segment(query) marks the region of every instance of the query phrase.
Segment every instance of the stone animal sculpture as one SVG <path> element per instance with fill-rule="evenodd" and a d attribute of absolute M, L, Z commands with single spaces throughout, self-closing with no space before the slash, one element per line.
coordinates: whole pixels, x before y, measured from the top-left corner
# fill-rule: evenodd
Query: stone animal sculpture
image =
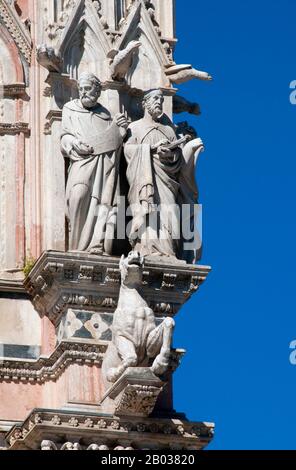
<path fill-rule="evenodd" d="M 53 47 L 50 47 L 45 44 L 42 44 L 37 46 L 37 59 L 40 64 L 44 67 L 51 72 L 60 72 L 62 65 L 63 61 L 61 57 L 57 55 Z"/>
<path fill-rule="evenodd" d="M 205 80 L 208 81 L 212 80 L 212 76 L 206 72 L 197 70 L 192 67 L 192 65 L 183 64 L 181 65 L 174 65 L 166 69 L 166 74 L 171 82 L 171 83 L 180 84 L 184 83 L 193 79 Z"/>
<path fill-rule="evenodd" d="M 131 252 L 126 259 L 123 255 L 120 261 L 121 280 L 121 284 L 117 309 L 114 314 L 112 329 L 112 340 L 109 344 L 102 366 L 103 377 L 106 388 L 117 381 L 127 368 L 132 367 L 148 367 L 152 362 L 151 369 L 155 375 L 160 376 L 168 370 L 171 348 L 172 335 L 175 324 L 173 319 L 169 317 L 165 318 L 159 326 L 156 326 L 155 316 L 152 309 L 149 308 L 141 292 L 144 259 L 136 252 Z"/>
<path fill-rule="evenodd" d="M 112 59 L 110 67 L 110 73 L 113 80 L 119 81 L 123 81 L 132 64 L 134 54 L 137 53 L 141 45 L 140 41 L 131 41 L 125 49 L 119 51 L 113 50 L 109 52 L 108 57 Z"/>
<path fill-rule="evenodd" d="M 190 114 L 196 115 L 197 116 L 201 114 L 201 112 L 200 107 L 198 103 L 193 103 L 189 101 L 183 97 L 176 94 L 173 98 L 173 112 L 176 114 L 187 112 Z"/>

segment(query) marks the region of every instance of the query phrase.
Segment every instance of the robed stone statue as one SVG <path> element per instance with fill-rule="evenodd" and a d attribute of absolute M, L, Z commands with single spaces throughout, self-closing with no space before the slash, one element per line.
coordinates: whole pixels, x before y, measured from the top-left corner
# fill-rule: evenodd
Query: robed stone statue
<path fill-rule="evenodd" d="M 119 192 L 119 161 L 123 140 L 126 134 L 127 122 L 123 115 L 118 114 L 112 119 L 109 111 L 98 103 L 102 88 L 100 80 L 91 73 L 83 73 L 78 80 L 80 98 L 69 102 L 63 107 L 61 145 L 63 156 L 70 158 L 70 164 L 66 188 L 66 214 L 69 224 L 69 251 L 88 251 L 94 254 L 111 254 L 116 222 L 116 209 Z"/>
<path fill-rule="evenodd" d="M 203 148 L 203 142 L 198 138 L 194 138 L 190 135 L 177 135 L 177 129 L 167 115 L 163 113 L 164 96 L 161 90 L 157 89 L 146 92 L 143 99 L 144 117 L 129 126 L 127 140 L 124 151 L 127 162 L 127 177 L 130 189 L 128 194 L 132 217 L 132 222 L 129 237 L 133 249 L 139 251 L 142 256 L 151 257 L 159 256 L 169 258 L 173 260 L 182 259 L 188 262 L 193 262 L 200 247 L 190 243 L 186 254 L 184 249 L 185 245 L 184 233 L 188 241 L 194 238 L 194 229 L 192 221 L 198 194 L 195 179 L 195 167 L 199 153 Z M 185 230 L 181 220 L 185 213 L 188 205 L 188 226 Z"/>

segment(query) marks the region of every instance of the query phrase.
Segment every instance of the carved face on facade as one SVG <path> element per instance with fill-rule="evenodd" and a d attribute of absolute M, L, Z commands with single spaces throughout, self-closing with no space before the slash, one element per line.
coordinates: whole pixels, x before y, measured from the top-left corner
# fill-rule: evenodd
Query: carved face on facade
<path fill-rule="evenodd" d="M 96 106 L 98 100 L 101 94 L 101 84 L 99 80 L 94 75 L 88 74 L 83 74 L 79 80 L 79 94 L 82 105 L 86 108 L 91 108 Z"/>
<path fill-rule="evenodd" d="M 144 98 L 143 103 L 144 110 L 147 110 L 153 119 L 157 119 L 161 117 L 163 113 L 163 108 L 164 98 L 163 94 L 161 90 L 154 90 L 146 95 Z"/>

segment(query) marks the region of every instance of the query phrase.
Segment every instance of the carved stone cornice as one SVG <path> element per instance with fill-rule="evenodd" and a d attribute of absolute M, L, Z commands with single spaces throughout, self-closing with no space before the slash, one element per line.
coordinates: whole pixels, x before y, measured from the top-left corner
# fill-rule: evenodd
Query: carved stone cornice
<path fill-rule="evenodd" d="M 22 280 L 10 279 L 0 279 L 0 292 L 9 293 L 17 293 L 27 295 L 26 291 L 23 285 L 23 281 Z"/>
<path fill-rule="evenodd" d="M 83 442 L 81 449 L 87 449 L 91 444 L 104 445 L 111 450 L 119 445 L 123 445 L 137 449 L 149 448 L 153 449 L 170 450 L 181 449 L 200 450 L 209 444 L 213 437 L 215 424 L 203 422 L 189 422 L 182 416 L 176 415 L 165 418 L 158 417 L 150 418 L 139 418 L 135 417 L 121 418 L 108 415 L 69 412 L 56 410 L 45 411 L 37 409 L 33 411 L 21 426 L 17 425 L 5 436 L 10 450 L 36 450 L 41 448 L 41 443 L 44 439 L 52 441 L 57 449 L 62 449 L 66 439 L 72 443 Z"/>
<path fill-rule="evenodd" d="M 41 356 L 38 360 L 17 360 L 13 359 L 7 360 L 5 359 L 1 361 L 0 372 L 0 381 L 26 381 L 42 383 L 51 380 L 56 380 L 70 363 L 77 362 L 81 363 L 86 362 L 89 364 L 101 364 L 105 352 L 107 348 L 107 342 L 94 343 L 90 343 L 75 341 L 62 341 L 51 355 L 50 357 Z"/>
<path fill-rule="evenodd" d="M 20 122 L 12 123 L 7 123 L 1 122 L 0 125 L 0 135 L 13 135 L 22 133 L 26 135 L 26 136 L 30 135 L 29 123 Z"/>
<path fill-rule="evenodd" d="M 6 0 L 0 0 L 0 20 L 5 26 L 11 35 L 17 46 L 29 65 L 31 63 L 32 43 L 31 39 L 29 35 L 28 31 L 26 31 L 24 26 L 21 22 L 13 8 L 8 4 Z"/>
<path fill-rule="evenodd" d="M 21 98 L 26 96 L 26 85 L 23 83 L 15 83 L 13 84 L 1 84 L 0 87 L 0 96 L 4 98 Z"/>
<path fill-rule="evenodd" d="M 119 258 L 90 255 L 84 252 L 59 252 L 49 251 L 43 253 L 24 282 L 24 286 L 31 297 L 34 306 L 40 315 L 46 315 L 57 326 L 61 317 L 68 307 L 78 306 L 100 312 L 108 312 L 113 313 L 117 305 L 120 283 Z M 171 264 L 146 262 L 144 267 L 142 288 L 145 299 L 154 311 L 156 316 L 161 317 L 165 314 L 173 316 L 207 278 L 211 268 L 207 266 L 187 265 L 183 263 Z"/>

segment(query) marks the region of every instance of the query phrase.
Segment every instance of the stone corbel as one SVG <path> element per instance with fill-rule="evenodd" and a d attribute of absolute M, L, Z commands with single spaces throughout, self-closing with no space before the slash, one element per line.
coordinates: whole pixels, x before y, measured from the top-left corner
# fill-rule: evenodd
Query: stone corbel
<path fill-rule="evenodd" d="M 46 117 L 46 122 L 44 126 L 44 134 L 47 135 L 51 135 L 52 133 L 52 126 L 54 122 L 59 121 L 61 122 L 62 120 L 62 111 L 58 110 L 50 110 Z"/>

